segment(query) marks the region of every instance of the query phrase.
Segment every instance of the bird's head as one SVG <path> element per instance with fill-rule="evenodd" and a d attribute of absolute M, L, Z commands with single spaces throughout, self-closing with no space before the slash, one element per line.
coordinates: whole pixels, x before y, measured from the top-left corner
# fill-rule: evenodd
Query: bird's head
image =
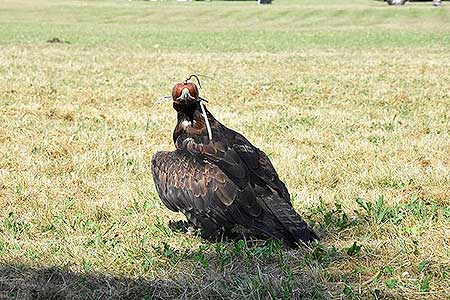
<path fill-rule="evenodd" d="M 178 111 L 188 109 L 197 106 L 197 102 L 199 101 L 199 91 L 196 85 L 188 80 L 183 82 L 175 84 L 172 90 L 172 96 L 173 104 L 174 108 Z"/>
<path fill-rule="evenodd" d="M 196 111 L 201 110 L 201 113 L 205 122 L 208 134 L 210 140 L 212 140 L 212 132 L 209 120 L 208 119 L 207 111 L 204 106 L 202 102 L 208 102 L 207 100 L 199 96 L 199 90 L 196 84 L 189 80 L 194 77 L 197 81 L 200 88 L 201 88 L 200 80 L 197 75 L 190 75 L 184 82 L 178 83 L 173 87 L 172 92 L 173 107 L 178 113 L 178 122 L 182 123 L 186 121 L 192 126 L 194 123 L 194 115 Z"/>

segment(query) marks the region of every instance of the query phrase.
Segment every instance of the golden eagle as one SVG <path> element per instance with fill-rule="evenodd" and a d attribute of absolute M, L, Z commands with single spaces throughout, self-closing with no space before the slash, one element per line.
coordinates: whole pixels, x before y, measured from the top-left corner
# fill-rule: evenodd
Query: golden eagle
<path fill-rule="evenodd" d="M 287 245 L 294 246 L 301 241 L 308 242 L 317 239 L 317 235 L 302 219 L 293 208 L 287 188 L 279 178 L 273 166 L 265 153 L 250 143 L 245 137 L 221 124 L 204 106 L 202 102 L 207 100 L 200 97 L 197 85 L 190 80 L 191 76 L 186 81 L 176 84 L 172 91 L 173 108 L 177 111 L 177 124 L 173 133 L 173 140 L 177 150 L 170 152 L 156 152 L 152 159 L 152 172 L 157 191 L 166 207 L 175 212 L 182 212 L 194 226 L 200 228 L 203 237 L 209 237 L 221 231 L 240 225 L 259 236 L 283 240 Z"/>

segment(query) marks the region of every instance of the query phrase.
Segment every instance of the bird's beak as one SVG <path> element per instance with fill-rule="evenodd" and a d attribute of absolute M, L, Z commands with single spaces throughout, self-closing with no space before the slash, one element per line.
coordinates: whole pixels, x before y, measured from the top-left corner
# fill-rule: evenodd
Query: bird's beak
<path fill-rule="evenodd" d="M 178 100 L 182 102 L 187 103 L 189 99 L 190 100 L 195 100 L 195 98 L 191 96 L 188 88 L 183 88 L 181 95 L 175 100 Z"/>

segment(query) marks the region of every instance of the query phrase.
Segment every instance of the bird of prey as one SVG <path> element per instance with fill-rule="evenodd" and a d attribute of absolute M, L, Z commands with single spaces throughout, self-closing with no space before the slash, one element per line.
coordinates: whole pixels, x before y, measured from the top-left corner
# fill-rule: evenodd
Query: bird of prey
<path fill-rule="evenodd" d="M 152 172 L 157 191 L 162 201 L 171 211 L 183 213 L 189 222 L 201 230 L 202 237 L 210 237 L 219 232 L 241 225 L 256 236 L 281 240 L 289 246 L 295 246 L 302 242 L 309 242 L 318 238 L 314 231 L 309 227 L 295 211 L 290 201 L 290 195 L 284 183 L 279 179 L 278 175 L 266 154 L 252 144 L 242 135 L 221 124 L 203 105 L 205 99 L 201 98 L 196 84 L 190 80 L 192 76 L 185 81 L 174 86 L 172 92 L 173 107 L 177 113 L 177 124 L 172 135 L 176 150 L 169 152 L 156 152 L 152 159 Z"/>

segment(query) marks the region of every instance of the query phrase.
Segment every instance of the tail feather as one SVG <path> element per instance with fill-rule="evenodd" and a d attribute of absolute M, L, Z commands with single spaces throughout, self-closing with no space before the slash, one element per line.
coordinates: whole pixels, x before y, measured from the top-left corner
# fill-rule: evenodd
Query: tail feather
<path fill-rule="evenodd" d="M 284 214 L 279 215 L 278 219 L 282 225 L 286 228 L 291 237 L 291 242 L 297 242 L 301 241 L 306 242 L 310 242 L 314 240 L 318 240 L 318 236 L 308 225 L 293 208 L 290 204 L 288 209 L 284 210 Z"/>
<path fill-rule="evenodd" d="M 311 242 L 315 240 L 319 240 L 319 239 L 316 233 L 307 225 L 306 226 L 300 229 L 298 227 L 295 231 L 289 230 L 290 236 L 290 242 L 295 243 L 299 243 L 300 241 L 306 243 Z"/>
<path fill-rule="evenodd" d="M 273 227 L 272 231 L 276 232 L 277 237 L 281 232 L 283 236 L 283 240 L 292 246 L 302 242 L 307 243 L 319 239 L 317 235 L 300 216 L 294 209 L 290 203 L 283 201 L 277 201 L 278 199 L 266 199 L 267 206 L 270 210 L 266 218 L 272 219 Z M 267 200 L 271 202 L 267 204 Z M 263 222 L 267 224 L 267 221 Z"/>
<path fill-rule="evenodd" d="M 263 218 L 258 220 L 254 220 L 254 221 L 250 229 L 252 230 L 254 235 L 258 236 L 269 237 L 280 240 L 284 241 L 286 245 L 291 247 L 295 247 L 302 243 L 308 243 L 319 239 L 316 233 L 297 215 L 298 220 L 299 222 L 294 223 L 286 221 L 282 223 L 278 218 L 271 214 L 266 214 Z M 302 222 L 301 226 L 297 225 Z"/>

